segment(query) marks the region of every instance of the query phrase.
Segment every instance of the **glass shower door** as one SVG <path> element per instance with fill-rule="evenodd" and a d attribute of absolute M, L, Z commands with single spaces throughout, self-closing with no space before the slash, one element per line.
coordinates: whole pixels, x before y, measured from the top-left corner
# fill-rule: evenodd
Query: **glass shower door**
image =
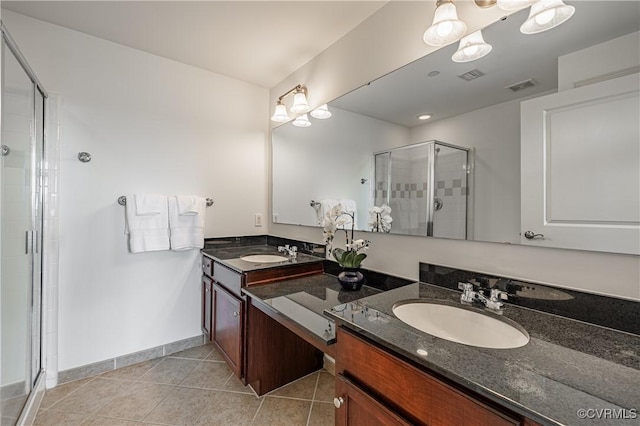
<path fill-rule="evenodd" d="M 433 181 L 432 185 L 434 189 L 433 200 L 432 231 L 429 235 L 440 238 L 467 239 L 467 220 L 468 186 L 467 172 L 468 168 L 468 150 L 435 142 L 433 149 Z"/>
<path fill-rule="evenodd" d="M 1 210 L 0 247 L 0 323 L 1 327 L 0 336 L 0 394 L 2 402 L 2 425 L 11 425 L 16 423 L 41 369 L 41 259 L 42 213 L 40 187 L 40 173 L 43 150 L 44 98 L 7 45 L 3 41 L 2 52 L 2 102 L 1 135 L 2 151 L 0 181 L 0 206 Z"/>

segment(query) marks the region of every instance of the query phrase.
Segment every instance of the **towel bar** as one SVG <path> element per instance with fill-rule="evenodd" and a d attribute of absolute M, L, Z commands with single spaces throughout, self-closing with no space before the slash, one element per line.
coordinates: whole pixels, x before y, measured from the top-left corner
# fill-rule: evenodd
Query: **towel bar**
<path fill-rule="evenodd" d="M 117 201 L 119 205 L 124 206 L 126 205 L 126 196 L 121 196 L 119 197 L 118 197 Z M 206 204 L 208 208 L 214 204 L 214 200 L 211 198 L 206 198 Z"/>

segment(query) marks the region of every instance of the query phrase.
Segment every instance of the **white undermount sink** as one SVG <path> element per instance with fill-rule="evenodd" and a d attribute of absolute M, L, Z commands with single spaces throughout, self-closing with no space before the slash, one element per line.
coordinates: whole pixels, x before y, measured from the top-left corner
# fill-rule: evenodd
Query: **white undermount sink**
<path fill-rule="evenodd" d="M 241 260 L 254 263 L 274 263 L 286 261 L 289 258 L 277 255 L 262 254 L 260 255 L 251 255 L 240 257 Z"/>
<path fill-rule="evenodd" d="M 398 319 L 411 326 L 424 332 L 443 339 L 471 346 L 487 348 L 502 349 L 517 348 L 526 345 L 529 341 L 529 335 L 521 326 L 512 321 L 490 313 L 486 314 L 461 306 L 424 302 L 400 302 L 393 307 L 393 312 Z"/>

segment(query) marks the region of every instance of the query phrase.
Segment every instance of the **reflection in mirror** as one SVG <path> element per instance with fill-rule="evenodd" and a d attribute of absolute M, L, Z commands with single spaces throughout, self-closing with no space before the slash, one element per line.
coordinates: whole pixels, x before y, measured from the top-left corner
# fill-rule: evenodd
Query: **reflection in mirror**
<path fill-rule="evenodd" d="M 575 16 L 557 28 L 537 35 L 523 35 L 518 29 L 527 17 L 527 8 L 483 29 L 484 39 L 493 45 L 492 53 L 477 61 L 460 64 L 450 60 L 457 46 L 452 44 L 327 104 L 333 116 L 326 120 L 311 119 L 312 127 L 300 129 L 288 123 L 274 129 L 272 136 L 273 222 L 319 227 L 322 210 L 311 207 L 310 201 L 352 200 L 356 205 L 358 229 L 367 230 L 368 209 L 383 202 L 385 185 L 394 220 L 390 233 L 429 235 L 429 210 L 445 198 L 454 185 L 436 177 L 423 191 L 429 192 L 430 201 L 392 203 L 391 181 L 378 181 L 375 170 L 385 168 L 383 152 L 399 153 L 398 148 L 434 140 L 468 150 L 465 232 L 449 232 L 449 226 L 438 228 L 438 210 L 432 215 L 433 236 L 437 237 L 630 253 L 640 251 L 640 164 L 640 125 L 638 121 L 638 72 L 640 68 L 640 3 L 625 1 L 575 2 Z M 607 209 L 591 209 L 589 215 L 574 207 L 594 204 L 592 186 L 598 183 L 598 192 L 606 191 Z M 537 213 L 539 222 L 530 225 L 528 209 Z M 553 159 L 533 157 L 538 154 L 563 153 Z M 529 207 L 524 201 L 540 198 L 540 206 Z M 529 240 L 524 237 L 525 230 L 541 236 Z M 417 118 L 425 113 L 433 116 L 425 122 Z M 617 234 L 607 234 L 605 228 L 616 229 Z M 529 167 L 533 164 L 542 164 L 537 171 Z M 534 174 L 534 193 L 529 182 Z M 614 242 L 625 240 L 623 248 Z M 561 113 L 551 114 L 551 106 Z M 612 184 L 622 179 L 626 185 Z M 613 123 L 611 116 L 622 117 Z M 423 174 L 429 171 L 427 160 Z M 550 130 L 547 135 L 537 128 Z"/>

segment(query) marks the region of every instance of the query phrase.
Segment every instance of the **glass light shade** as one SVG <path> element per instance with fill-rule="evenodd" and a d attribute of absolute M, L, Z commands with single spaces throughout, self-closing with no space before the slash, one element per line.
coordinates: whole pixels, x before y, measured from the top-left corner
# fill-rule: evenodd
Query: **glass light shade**
<path fill-rule="evenodd" d="M 303 115 L 297 117 L 292 123 L 294 126 L 299 127 L 307 127 L 311 126 L 311 123 L 308 118 L 307 114 L 303 114 Z"/>
<path fill-rule="evenodd" d="M 276 106 L 274 114 L 271 118 L 272 121 L 282 123 L 286 122 L 290 120 L 290 118 L 287 113 L 286 107 L 282 103 L 278 103 Z"/>
<path fill-rule="evenodd" d="M 492 46 L 484 41 L 481 31 L 480 30 L 462 38 L 460 42 L 458 50 L 453 54 L 452 59 L 454 62 L 461 63 L 473 61 L 481 58 L 488 54 L 492 50 Z"/>
<path fill-rule="evenodd" d="M 319 119 L 325 119 L 330 118 L 332 114 L 331 113 L 328 109 L 327 104 L 324 104 L 319 107 L 312 111 L 311 111 L 310 115 L 314 118 Z"/>
<path fill-rule="evenodd" d="M 498 7 L 504 10 L 510 11 L 515 10 L 519 10 L 529 6 L 537 1 L 535 0 L 497 0 Z"/>
<path fill-rule="evenodd" d="M 467 29 L 466 24 L 458 19 L 455 5 L 452 3 L 444 3 L 437 7 L 434 16 L 433 24 L 425 31 L 423 38 L 426 43 L 432 46 L 445 46 L 458 40 L 463 36 Z"/>
<path fill-rule="evenodd" d="M 560 0 L 539 0 L 531 6 L 531 10 L 528 19 L 524 22 L 520 28 L 521 32 L 525 34 L 536 34 L 553 28 L 561 24 L 570 18 L 575 13 L 575 7 L 566 5 Z"/>
<path fill-rule="evenodd" d="M 292 107 L 290 108 L 291 112 L 298 114 L 299 113 L 305 113 L 310 112 L 311 108 L 307 101 L 306 96 L 304 92 L 298 92 L 294 94 L 294 101 Z"/>

